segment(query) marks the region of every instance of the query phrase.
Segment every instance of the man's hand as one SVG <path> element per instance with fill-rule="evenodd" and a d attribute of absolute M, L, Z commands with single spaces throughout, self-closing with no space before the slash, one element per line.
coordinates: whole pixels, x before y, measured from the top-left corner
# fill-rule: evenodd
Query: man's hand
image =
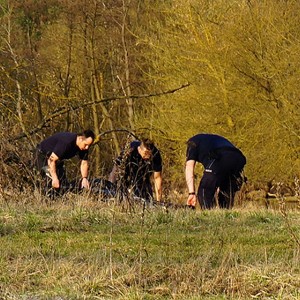
<path fill-rule="evenodd" d="M 90 187 L 90 185 L 88 180 L 86 177 L 82 179 L 81 184 L 81 188 L 84 188 L 89 189 Z"/>
<path fill-rule="evenodd" d="M 57 178 L 53 178 L 55 179 L 52 179 L 52 187 L 58 189 L 60 186 L 59 180 Z"/>
<path fill-rule="evenodd" d="M 196 197 L 196 195 L 189 195 L 187 201 L 187 206 L 194 208 L 195 208 L 197 200 Z"/>

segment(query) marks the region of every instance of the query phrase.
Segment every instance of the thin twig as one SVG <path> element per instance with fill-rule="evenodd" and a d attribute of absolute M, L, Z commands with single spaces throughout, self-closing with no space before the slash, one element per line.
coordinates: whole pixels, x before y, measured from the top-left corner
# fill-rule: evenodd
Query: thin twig
<path fill-rule="evenodd" d="M 15 141 L 33 134 L 39 132 L 41 129 L 46 127 L 48 122 L 52 121 L 52 120 L 65 114 L 71 111 L 76 111 L 76 110 L 91 106 L 95 104 L 101 103 L 105 103 L 118 100 L 123 100 L 128 98 L 128 96 L 115 96 L 117 97 L 106 98 L 99 100 L 91 101 L 84 103 L 73 105 L 70 104 L 66 106 L 58 108 L 49 115 L 45 117 L 43 121 L 34 128 L 26 133 L 23 132 L 16 136 L 9 139 L 11 140 L 8 141 Z M 184 88 L 188 87 L 191 83 L 187 83 L 177 88 L 165 91 L 158 93 L 153 93 L 141 95 L 131 95 L 130 98 L 135 99 L 141 99 L 153 97 L 157 97 L 168 94 L 174 93 Z"/>

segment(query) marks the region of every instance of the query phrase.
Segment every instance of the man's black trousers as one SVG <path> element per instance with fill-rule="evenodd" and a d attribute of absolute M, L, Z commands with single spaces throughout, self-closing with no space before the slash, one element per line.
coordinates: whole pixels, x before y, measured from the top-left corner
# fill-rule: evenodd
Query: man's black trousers
<path fill-rule="evenodd" d="M 202 179 L 201 179 L 197 194 L 198 200 L 202 209 L 211 209 L 219 205 L 220 208 L 232 208 L 234 203 L 234 197 L 237 191 L 240 189 L 243 182 L 243 175 L 242 177 L 243 168 L 246 163 L 246 159 L 242 153 L 238 150 L 232 149 L 221 149 L 216 151 L 213 155 L 206 160 L 204 164 L 204 171 Z"/>

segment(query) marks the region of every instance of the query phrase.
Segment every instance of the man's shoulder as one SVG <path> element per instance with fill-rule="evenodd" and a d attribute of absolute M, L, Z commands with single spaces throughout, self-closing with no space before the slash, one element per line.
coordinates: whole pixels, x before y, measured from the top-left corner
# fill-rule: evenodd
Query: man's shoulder
<path fill-rule="evenodd" d="M 63 144 L 68 144 L 76 142 L 77 135 L 76 133 L 66 132 L 60 132 L 54 135 L 59 142 Z"/>
<path fill-rule="evenodd" d="M 222 141 L 222 142 L 226 141 L 229 142 L 226 138 L 222 136 L 217 134 L 205 133 L 201 133 L 193 136 L 188 140 L 188 144 L 190 142 L 198 143 L 202 143 L 207 142 L 207 143 L 214 142 L 218 141 L 216 142 Z"/>
<path fill-rule="evenodd" d="M 58 132 L 56 133 L 52 136 L 60 137 L 73 138 L 77 136 L 77 135 L 76 133 L 68 132 Z"/>
<path fill-rule="evenodd" d="M 219 136 L 218 135 L 209 133 L 200 133 L 195 135 L 188 139 L 190 140 L 188 141 L 193 140 L 191 141 L 195 140 L 199 140 L 211 138 L 215 138 Z"/>
<path fill-rule="evenodd" d="M 137 147 L 141 145 L 141 142 L 137 140 L 132 141 L 130 144 L 130 148 L 132 149 L 134 149 L 139 148 Z"/>
<path fill-rule="evenodd" d="M 152 152 L 154 153 L 152 154 L 160 155 L 161 154 L 159 149 L 155 146 L 154 145 Z"/>

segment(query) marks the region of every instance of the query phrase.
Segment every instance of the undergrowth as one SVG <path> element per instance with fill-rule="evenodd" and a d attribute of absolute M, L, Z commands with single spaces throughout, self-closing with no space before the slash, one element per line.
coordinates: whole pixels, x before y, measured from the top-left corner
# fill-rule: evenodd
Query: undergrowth
<path fill-rule="evenodd" d="M 299 233 L 300 211 L 290 210 L 285 215 L 280 211 L 245 206 L 231 210 L 193 211 L 181 208 L 145 207 L 138 204 L 128 212 L 122 205 L 92 200 L 86 195 L 68 195 L 54 202 L 50 202 L 30 192 L 0 199 L 0 236 L 1 240 L 0 275 L 0 299 L 298 299 L 300 290 L 299 261 L 299 246 L 296 239 Z"/>

